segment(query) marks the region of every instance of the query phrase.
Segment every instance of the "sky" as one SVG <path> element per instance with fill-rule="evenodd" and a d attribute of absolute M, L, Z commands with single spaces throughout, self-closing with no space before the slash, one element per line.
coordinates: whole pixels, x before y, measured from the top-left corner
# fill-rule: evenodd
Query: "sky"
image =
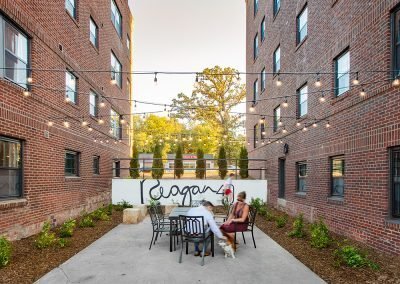
<path fill-rule="evenodd" d="M 233 67 L 240 71 L 245 71 L 245 53 L 246 49 L 245 36 L 245 0 L 128 0 L 134 19 L 134 36 L 133 40 L 134 56 L 134 71 L 189 71 L 198 72 L 207 67 L 218 65 L 225 67 Z M 157 84 L 154 83 L 154 75 L 135 75 L 133 82 L 134 99 L 170 104 L 180 91 L 190 96 L 195 80 L 195 75 L 157 75 Z M 162 111 L 164 107 L 160 107 L 138 104 L 135 112 Z M 243 103 L 243 111 L 246 109 Z"/>

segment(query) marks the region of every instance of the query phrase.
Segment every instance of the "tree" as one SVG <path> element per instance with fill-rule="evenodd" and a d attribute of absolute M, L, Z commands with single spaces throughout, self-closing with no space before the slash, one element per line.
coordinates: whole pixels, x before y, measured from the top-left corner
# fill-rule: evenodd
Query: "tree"
<path fill-rule="evenodd" d="M 206 164 L 206 160 L 204 158 L 204 153 L 202 149 L 200 147 L 197 151 L 196 169 L 196 177 L 202 179 L 203 179 L 205 175 Z"/>
<path fill-rule="evenodd" d="M 179 144 L 177 148 L 176 155 L 174 163 L 174 166 L 175 176 L 177 176 L 179 180 L 182 175 L 183 177 L 184 172 L 183 163 L 182 157 L 183 159 L 182 150 L 182 146 Z"/>
<path fill-rule="evenodd" d="M 219 176 L 223 179 L 226 177 L 227 173 L 227 165 L 226 154 L 224 146 L 221 146 L 219 150 L 218 159 Z"/>
<path fill-rule="evenodd" d="M 239 165 L 240 171 L 239 173 L 241 178 L 248 178 L 248 152 L 246 147 L 242 147 L 240 151 L 240 156 Z"/>
<path fill-rule="evenodd" d="M 130 175 L 133 179 L 137 179 L 140 176 L 139 169 L 140 166 L 138 158 L 139 155 L 136 144 L 135 142 L 132 147 L 132 158 L 130 162 Z"/>
<path fill-rule="evenodd" d="M 158 144 L 157 143 L 154 149 L 153 159 L 152 170 L 152 178 L 157 179 L 163 178 L 162 177 L 164 173 L 164 169 L 162 159 L 162 150 L 160 145 Z"/>

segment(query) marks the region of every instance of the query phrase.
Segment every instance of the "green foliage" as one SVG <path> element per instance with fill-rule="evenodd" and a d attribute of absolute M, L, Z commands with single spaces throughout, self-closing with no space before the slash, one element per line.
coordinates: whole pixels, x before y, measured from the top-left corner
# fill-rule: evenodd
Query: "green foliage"
<path fill-rule="evenodd" d="M 176 153 L 176 158 L 175 156 L 174 167 L 175 175 L 179 180 L 184 173 L 183 162 L 182 157 L 183 159 L 182 148 L 182 147 L 179 143 Z"/>
<path fill-rule="evenodd" d="M 139 167 L 140 167 L 139 161 L 138 159 L 139 153 L 135 142 L 132 147 L 132 158 L 130 162 L 130 177 L 134 179 L 136 179 L 140 177 Z"/>
<path fill-rule="evenodd" d="M 122 202 L 118 202 L 115 206 L 114 204 L 113 206 L 116 211 L 122 211 L 127 208 L 133 208 L 133 204 L 132 206 L 128 201 L 124 200 L 120 201 Z"/>
<path fill-rule="evenodd" d="M 257 199 L 251 198 L 250 205 L 251 206 L 257 210 L 258 211 L 260 211 L 261 208 L 265 206 L 265 205 L 262 199 L 260 198 L 255 198 Z"/>
<path fill-rule="evenodd" d="M 282 216 L 280 216 L 276 218 L 276 224 L 277 228 L 281 228 L 285 227 L 285 226 L 287 223 L 288 219 L 286 215 Z"/>
<path fill-rule="evenodd" d="M 76 220 L 71 219 L 69 220 L 64 222 L 61 226 L 59 230 L 59 234 L 61 238 L 71 237 L 76 226 Z"/>
<path fill-rule="evenodd" d="M 305 236 L 304 227 L 304 218 L 302 213 L 296 217 L 294 222 L 293 223 L 293 230 L 287 234 L 291 237 L 303 238 Z"/>
<path fill-rule="evenodd" d="M 265 215 L 266 220 L 269 221 L 276 221 L 276 217 L 272 214 L 274 213 L 272 213 L 267 210 L 266 214 Z"/>
<path fill-rule="evenodd" d="M 94 227 L 95 225 L 93 220 L 91 216 L 89 215 L 85 215 L 81 220 L 79 223 L 79 227 L 83 227 L 81 228 L 88 227 Z"/>
<path fill-rule="evenodd" d="M 258 211 L 259 214 L 264 217 L 267 215 L 268 211 L 266 206 L 262 206 Z"/>
<path fill-rule="evenodd" d="M 59 247 L 64 248 L 70 245 L 70 240 L 69 240 L 65 238 L 60 238 L 59 237 L 58 242 Z"/>
<path fill-rule="evenodd" d="M 0 236 L 0 268 L 1 268 L 7 265 L 9 262 L 11 258 L 11 246 L 10 242 L 5 238 L 6 237 Z"/>
<path fill-rule="evenodd" d="M 155 207 L 161 203 L 157 200 L 152 198 L 150 198 L 149 203 L 150 208 L 151 207 Z"/>
<path fill-rule="evenodd" d="M 205 175 L 206 164 L 206 160 L 204 158 L 204 153 L 202 149 L 200 147 L 197 151 L 196 169 L 196 177 L 200 179 L 203 179 Z"/>
<path fill-rule="evenodd" d="M 49 222 L 45 222 L 42 229 L 37 238 L 35 241 L 35 246 L 40 249 L 46 248 L 52 245 L 53 245 L 56 240 L 56 237 L 54 233 L 50 231 L 51 227 L 50 223 Z"/>
<path fill-rule="evenodd" d="M 378 270 L 379 266 L 375 263 L 368 259 L 366 255 L 357 248 L 353 246 L 349 245 L 345 245 L 336 250 L 335 250 L 334 254 L 338 265 L 342 265 L 343 264 L 353 268 L 364 267 L 369 267 L 373 269 L 374 270 Z"/>
<path fill-rule="evenodd" d="M 157 143 L 154 149 L 153 163 L 152 166 L 152 178 L 154 179 L 158 179 L 162 178 L 163 174 L 164 174 L 164 170 L 162 158 L 161 146 Z"/>
<path fill-rule="evenodd" d="M 218 159 L 217 164 L 218 162 L 219 175 L 221 179 L 224 179 L 226 177 L 227 173 L 227 165 L 226 154 L 224 146 L 221 146 L 219 150 Z"/>
<path fill-rule="evenodd" d="M 113 215 L 112 214 L 113 205 L 112 204 L 108 204 L 104 209 L 107 215 L 109 216 Z"/>
<path fill-rule="evenodd" d="M 311 238 L 310 243 L 311 241 L 311 246 L 319 249 L 323 248 L 328 247 L 331 241 L 331 239 L 329 235 L 329 231 L 326 225 L 321 218 L 319 221 L 314 223 L 315 224 L 311 224 Z"/>
<path fill-rule="evenodd" d="M 107 214 L 105 210 L 101 208 L 98 208 L 90 214 L 90 216 L 93 220 L 97 221 L 98 220 L 105 221 L 109 221 L 111 219 Z"/>
<path fill-rule="evenodd" d="M 240 152 L 239 168 L 240 168 L 239 174 L 242 179 L 247 178 L 248 178 L 248 152 L 246 147 L 241 147 Z"/>

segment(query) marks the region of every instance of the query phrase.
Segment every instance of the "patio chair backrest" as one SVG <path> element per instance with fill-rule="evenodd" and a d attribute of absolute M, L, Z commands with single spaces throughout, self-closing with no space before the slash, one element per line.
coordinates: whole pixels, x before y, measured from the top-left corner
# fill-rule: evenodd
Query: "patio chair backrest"
<path fill-rule="evenodd" d="M 190 216 L 180 215 L 179 218 L 180 229 L 184 238 L 205 238 L 205 230 L 204 217 L 202 216 Z"/>
<path fill-rule="evenodd" d="M 156 215 L 158 219 L 159 220 L 163 220 L 164 218 L 164 213 L 162 212 L 162 208 L 160 203 L 158 203 L 158 204 L 153 207 L 155 207 Z"/>
<path fill-rule="evenodd" d="M 156 206 L 150 206 L 149 209 L 148 209 L 151 220 L 152 225 L 154 226 L 158 225 L 158 219 L 156 210 Z"/>
<path fill-rule="evenodd" d="M 254 226 L 257 213 L 257 209 L 255 207 L 251 206 L 249 206 L 249 212 L 248 219 L 249 217 L 249 222 L 248 224 L 249 228 L 253 228 L 253 226 Z"/>

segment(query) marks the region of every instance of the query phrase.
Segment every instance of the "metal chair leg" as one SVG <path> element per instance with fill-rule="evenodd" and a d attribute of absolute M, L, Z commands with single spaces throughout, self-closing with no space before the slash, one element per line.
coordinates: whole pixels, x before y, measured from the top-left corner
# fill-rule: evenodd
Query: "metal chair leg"
<path fill-rule="evenodd" d="M 186 254 L 188 254 L 188 242 L 186 242 Z"/>
<path fill-rule="evenodd" d="M 205 241 L 203 244 L 202 255 L 201 267 L 202 266 L 204 266 L 204 261 L 205 253 L 207 244 Z"/>
<path fill-rule="evenodd" d="M 244 237 L 244 232 L 242 232 L 242 236 L 243 238 L 244 244 L 246 244 L 245 235 Z"/>
<path fill-rule="evenodd" d="M 255 249 L 256 247 L 256 245 L 254 237 L 253 230 L 250 232 L 252 233 L 252 237 L 254 245 Z"/>
<path fill-rule="evenodd" d="M 181 250 L 179 259 L 179 263 L 182 263 L 182 259 L 183 249 L 183 241 L 182 239 L 181 246 Z"/>
<path fill-rule="evenodd" d="M 214 235 L 212 235 L 211 238 L 211 245 L 212 257 L 214 257 Z"/>
<path fill-rule="evenodd" d="M 156 241 L 157 241 L 159 232 L 158 233 L 157 231 L 156 236 L 154 240 L 154 244 L 153 242 L 154 245 Z"/>
<path fill-rule="evenodd" d="M 149 250 L 151 250 L 151 247 L 153 243 L 154 235 L 155 232 L 153 231 L 152 239 L 151 240 Z"/>

